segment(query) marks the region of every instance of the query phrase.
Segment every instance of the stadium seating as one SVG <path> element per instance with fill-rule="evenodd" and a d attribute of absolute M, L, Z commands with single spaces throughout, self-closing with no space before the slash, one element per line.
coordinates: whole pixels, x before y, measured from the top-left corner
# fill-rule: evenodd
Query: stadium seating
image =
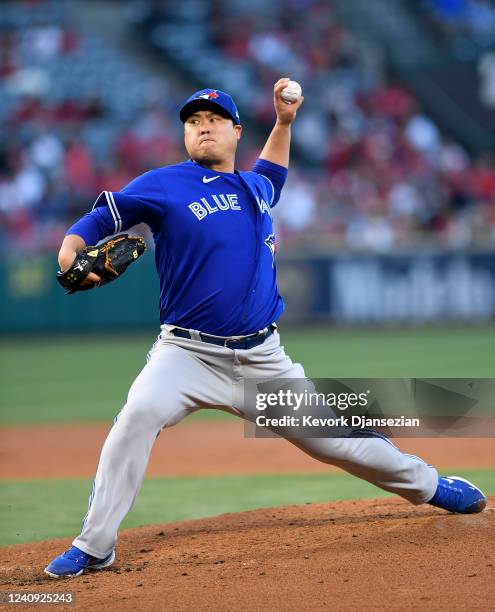
<path fill-rule="evenodd" d="M 337 21 L 328 2 L 318 0 L 228 1 L 185 0 L 179 4 L 168 1 L 146 0 L 127 2 L 127 11 L 115 11 L 139 37 L 188 83 L 190 90 L 209 85 L 231 91 L 254 138 L 240 156 L 243 167 L 254 159 L 273 121 L 271 84 L 283 74 L 302 82 L 306 101 L 294 127 L 294 151 L 289 181 L 275 214 L 279 243 L 289 249 L 338 249 L 387 251 L 424 245 L 446 248 L 464 248 L 474 245 L 493 246 L 495 239 L 495 167 L 490 157 L 471 158 L 461 146 L 441 130 L 403 84 L 390 79 L 380 49 L 358 40 Z M 184 159 L 180 127 L 174 112 L 182 96 L 157 74 L 151 79 L 140 64 L 97 33 L 80 26 L 76 11 L 84 11 L 84 2 L 67 3 L 56 0 L 26 0 L 22 2 L 3 2 L 0 14 L 0 187 L 0 241 L 6 252 L 19 251 L 30 253 L 55 250 L 69 224 L 89 207 L 101 189 L 119 190 L 134 176 L 151 168 Z"/>

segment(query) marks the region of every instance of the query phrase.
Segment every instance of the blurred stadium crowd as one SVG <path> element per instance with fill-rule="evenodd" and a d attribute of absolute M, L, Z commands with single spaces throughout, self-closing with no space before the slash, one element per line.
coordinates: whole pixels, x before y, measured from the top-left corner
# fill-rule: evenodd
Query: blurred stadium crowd
<path fill-rule="evenodd" d="M 0 17 L 0 240 L 7 251 L 35 252 L 56 250 L 70 222 L 90 207 L 100 190 L 119 190 L 133 177 L 151 168 L 185 159 L 177 113 L 181 101 L 193 90 L 210 85 L 232 92 L 254 138 L 242 150 L 239 167 L 249 167 L 273 123 L 272 84 L 282 75 L 301 81 L 306 99 L 294 128 L 294 154 L 289 179 L 275 214 L 279 241 L 288 248 L 336 248 L 384 251 L 428 245 L 453 248 L 495 245 L 495 163 L 488 155 L 473 157 L 441 130 L 403 85 L 389 77 L 380 50 L 358 41 L 335 20 L 328 0 L 232 0 L 228 1 L 184 0 L 179 4 L 166 0 L 142 0 L 125 3 L 127 27 L 146 43 L 150 52 L 162 52 L 185 86 L 176 88 L 158 75 L 151 76 L 107 39 L 79 26 L 74 7 L 84 11 L 84 3 L 49 0 L 2 2 Z M 495 35 L 495 11 L 493 3 L 476 0 L 429 0 L 423 4 L 425 13 L 448 36 L 469 36 L 473 29 L 483 45 L 489 29 Z M 462 5 L 454 20 L 446 5 Z M 484 11 L 485 18 L 472 17 Z"/>

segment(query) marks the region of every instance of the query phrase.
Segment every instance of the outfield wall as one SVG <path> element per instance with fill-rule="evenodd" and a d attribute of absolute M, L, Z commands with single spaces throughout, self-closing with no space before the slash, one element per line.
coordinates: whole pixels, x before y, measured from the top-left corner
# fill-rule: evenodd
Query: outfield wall
<path fill-rule="evenodd" d="M 469 322 L 487 321 L 495 318 L 495 253 L 444 254 L 416 254 L 368 256 L 345 255 L 305 260 L 287 260 L 280 263 L 280 290 L 290 305 L 288 317 L 298 320 L 317 318 L 328 319 L 337 324 L 372 324 L 405 323 L 416 324 L 460 321 Z"/>
<path fill-rule="evenodd" d="M 284 320 L 295 322 L 326 321 L 336 324 L 397 324 L 446 323 L 455 321 L 482 322 L 495 318 L 495 253 L 443 254 L 374 255 L 340 255 L 329 257 L 282 257 L 278 259 L 279 287 L 288 307 Z M 124 278 L 98 290 L 66 296 L 55 278 L 56 263 L 54 257 L 2 261 L 0 265 L 0 272 L 4 281 L 0 289 L 1 316 L 0 332 L 128 329 L 158 326 L 158 285 L 152 256 L 147 255 L 131 267 Z"/>

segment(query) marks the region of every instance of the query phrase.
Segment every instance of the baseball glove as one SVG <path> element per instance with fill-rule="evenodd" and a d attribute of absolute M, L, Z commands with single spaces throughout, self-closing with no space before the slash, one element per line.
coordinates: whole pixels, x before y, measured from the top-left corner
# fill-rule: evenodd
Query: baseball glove
<path fill-rule="evenodd" d="M 97 246 L 87 246 L 77 255 L 71 267 L 64 272 L 57 271 L 57 279 L 61 286 L 67 290 L 67 294 L 83 291 L 111 282 L 123 274 L 129 265 L 139 258 L 146 249 L 146 244 L 141 237 L 130 236 L 126 234 L 116 236 Z M 101 277 L 101 282 L 84 286 L 80 284 L 91 271 Z"/>

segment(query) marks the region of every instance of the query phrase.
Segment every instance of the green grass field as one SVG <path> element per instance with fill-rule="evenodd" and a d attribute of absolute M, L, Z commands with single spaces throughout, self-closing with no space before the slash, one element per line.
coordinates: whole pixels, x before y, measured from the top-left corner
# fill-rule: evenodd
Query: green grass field
<path fill-rule="evenodd" d="M 61 337 L 27 336 L 0 340 L 0 425 L 12 424 L 111 421 L 123 404 L 130 384 L 143 365 L 147 351 L 154 339 L 151 333 L 135 335 L 85 335 Z M 326 327 L 282 331 L 282 338 L 287 351 L 295 361 L 302 362 L 309 376 L 343 378 L 448 377 L 493 377 L 495 370 L 494 327 L 431 329 L 334 330 Z M 378 497 L 386 494 L 365 482 L 343 474 L 148 479 L 144 484 L 136 505 L 123 524 L 123 528 L 272 506 L 355 498 Z M 68 480 L 19 481 L 5 480 L 0 482 L 0 546 L 17 543 L 78 534 L 91 483 L 83 479 Z M 473 479 L 490 494 L 495 494 L 495 469 L 459 473 Z M 219 411 L 199 411 L 192 419 L 233 418 Z"/>
<path fill-rule="evenodd" d="M 264 507 L 321 502 L 349 499 L 387 497 L 387 493 L 362 480 L 343 474 L 327 474 L 238 476 L 191 478 L 153 478 L 145 481 L 134 507 L 122 524 L 122 528 L 128 528 L 217 515 L 227 512 L 237 512 Z M 67 536 L 74 536 L 80 531 L 82 519 L 87 507 L 87 501 L 92 481 L 85 479 L 72 480 L 8 481 L 1 482 L 0 493 L 0 546 Z M 495 470 L 457 470 L 457 474 L 474 481 L 490 494 L 495 494 Z"/>
<path fill-rule="evenodd" d="M 73 421 L 110 421 L 123 405 L 129 386 L 144 364 L 145 356 L 154 339 L 153 332 L 139 335 L 85 335 L 65 337 L 28 336 L 16 339 L 0 339 L 0 423 L 68 422 Z M 282 339 L 288 353 L 294 361 L 302 362 L 308 376 L 319 377 L 391 378 L 398 377 L 470 377 L 479 378 L 495 376 L 495 327 L 411 329 L 336 330 L 326 327 L 282 331 Z M 220 411 L 201 411 L 192 418 L 230 418 Z"/>

